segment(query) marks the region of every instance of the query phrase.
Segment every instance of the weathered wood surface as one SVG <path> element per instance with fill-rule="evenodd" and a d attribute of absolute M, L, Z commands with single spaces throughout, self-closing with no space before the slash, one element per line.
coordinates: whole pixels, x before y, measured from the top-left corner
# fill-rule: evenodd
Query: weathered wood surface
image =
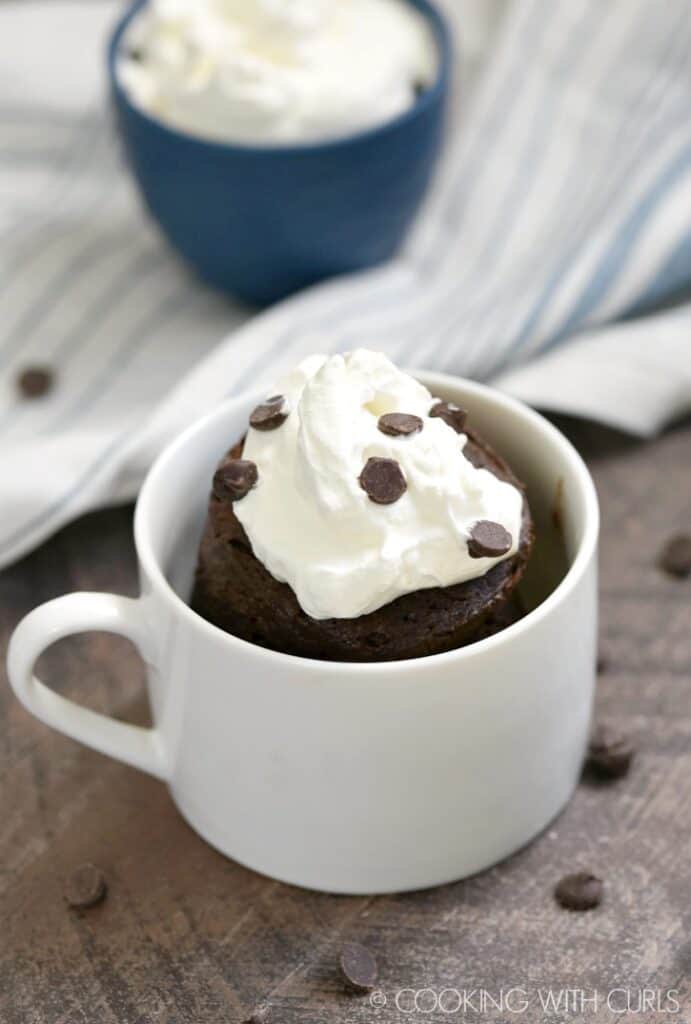
<path fill-rule="evenodd" d="M 631 1021 L 691 1021 L 691 583 L 666 579 L 655 566 L 657 550 L 668 533 L 691 526 L 691 422 L 650 444 L 633 443 L 601 429 L 566 424 L 595 472 L 603 504 L 602 589 L 602 650 L 608 664 L 599 685 L 599 710 L 635 734 L 640 750 L 631 777 L 608 787 L 581 786 L 569 808 L 545 835 L 507 863 L 472 880 L 428 892 L 374 899 L 328 897 L 273 883 L 219 856 L 180 820 L 163 785 L 74 744 L 30 718 L 4 686 L 0 687 L 0 1019 L 3 1024 L 221 1024 L 244 1021 L 258 1005 L 268 1004 L 277 1023 L 420 1020 L 617 1020 L 605 1003 L 610 989 L 628 988 L 633 1002 Z M 130 509 L 88 516 L 0 577 L 0 610 L 3 647 L 16 621 L 35 604 L 72 589 L 104 589 L 133 594 L 136 588 Z M 146 718 L 142 665 L 126 642 L 97 634 L 64 642 L 44 657 L 43 674 L 57 689 L 100 710 L 140 722 Z M 405 1014 L 395 1007 L 400 989 L 484 989 L 496 997 L 514 985 L 527 990 L 530 1006 L 521 1013 L 492 1010 Z M 334 966 L 344 940 L 363 941 L 379 954 L 384 1007 L 344 995 Z M 607 881 L 606 903 L 590 915 L 570 914 L 555 907 L 550 890 L 564 871 L 590 867 Z M 73 866 L 90 859 L 107 869 L 111 889 L 103 905 L 81 914 L 66 908 L 61 883 Z M 543 1015 L 537 989 L 598 989 L 600 1007 Z M 634 1012 L 641 989 L 678 990 L 679 1013 Z"/>

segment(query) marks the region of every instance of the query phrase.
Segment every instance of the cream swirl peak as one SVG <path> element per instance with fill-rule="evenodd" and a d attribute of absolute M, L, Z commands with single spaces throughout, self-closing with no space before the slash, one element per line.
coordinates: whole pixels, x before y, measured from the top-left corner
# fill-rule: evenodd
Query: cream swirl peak
<path fill-rule="evenodd" d="M 405 0 L 151 0 L 129 27 L 118 64 L 118 77 L 134 103 L 166 123 L 207 139 L 244 143 L 281 143 L 328 139 L 388 121 L 412 105 L 417 88 L 429 86 L 437 73 L 438 56 L 430 27 L 422 14 Z"/>
<path fill-rule="evenodd" d="M 484 469 L 475 468 L 463 453 L 467 437 L 459 432 L 458 410 L 440 410 L 430 392 L 380 354 L 362 349 L 339 356 L 312 355 L 281 381 L 254 418 L 245 441 L 243 457 L 257 467 L 257 482 L 233 507 L 251 542 L 254 554 L 277 580 L 290 584 L 303 610 L 315 619 L 358 617 L 373 611 L 404 594 L 437 586 L 448 586 L 484 575 L 492 566 L 518 552 L 524 499 L 518 489 Z"/>

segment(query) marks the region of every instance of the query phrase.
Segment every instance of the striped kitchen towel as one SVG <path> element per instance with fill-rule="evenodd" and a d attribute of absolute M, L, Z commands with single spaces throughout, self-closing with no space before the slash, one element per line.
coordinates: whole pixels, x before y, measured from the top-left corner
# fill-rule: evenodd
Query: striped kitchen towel
<path fill-rule="evenodd" d="M 256 317 L 198 285 L 170 254 L 140 210 L 120 159 L 106 104 L 103 65 L 104 40 L 120 6 L 107 0 L 24 0 L 0 5 L 0 565 L 13 560 L 83 511 L 133 497 L 153 457 L 176 431 L 227 395 L 248 387 L 269 387 L 273 377 L 310 351 L 338 351 L 360 345 L 382 349 L 405 366 L 424 366 L 488 379 L 537 406 L 593 417 L 640 436 L 649 435 L 691 408 L 691 301 L 691 193 L 691 4 L 686 0 L 471 0 L 442 0 L 451 18 L 477 35 L 477 14 L 505 10 L 477 89 L 457 110 L 444 165 L 425 211 L 399 259 L 387 267 L 318 286 Z M 56 367 L 58 385 L 40 402 L 21 402 L 14 382 L 23 368 L 34 363 Z"/>

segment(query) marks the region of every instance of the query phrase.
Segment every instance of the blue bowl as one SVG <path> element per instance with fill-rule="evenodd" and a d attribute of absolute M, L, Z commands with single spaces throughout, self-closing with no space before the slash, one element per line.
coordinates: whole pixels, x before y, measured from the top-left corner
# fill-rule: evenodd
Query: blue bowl
<path fill-rule="evenodd" d="M 135 107 L 116 78 L 116 62 L 123 34 L 146 0 L 138 0 L 118 23 L 108 47 L 108 66 L 112 95 L 126 154 L 147 206 L 168 240 L 203 280 L 252 304 L 265 305 L 329 276 L 370 267 L 390 259 L 402 241 L 425 195 L 441 147 L 452 60 L 451 32 L 440 14 L 427 0 L 408 0 L 429 19 L 439 45 L 440 67 L 438 78 L 405 113 L 383 125 L 332 141 L 291 145 L 255 146 L 207 141 L 168 127 Z"/>

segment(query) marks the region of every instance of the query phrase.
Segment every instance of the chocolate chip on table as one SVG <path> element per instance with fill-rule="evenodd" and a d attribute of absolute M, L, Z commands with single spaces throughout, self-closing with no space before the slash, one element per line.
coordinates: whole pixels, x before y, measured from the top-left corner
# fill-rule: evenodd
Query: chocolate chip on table
<path fill-rule="evenodd" d="M 65 889 L 65 898 L 70 907 L 77 909 L 87 909 L 99 903 L 105 898 L 107 891 L 107 886 L 104 873 L 100 868 L 91 863 L 84 863 L 75 870 L 66 882 Z"/>
<path fill-rule="evenodd" d="M 419 417 L 411 414 L 401 413 L 391 413 L 380 416 L 377 426 L 380 432 L 392 437 L 407 436 L 420 432 L 423 428 L 423 420 Z"/>
<path fill-rule="evenodd" d="M 378 977 L 378 966 L 375 957 L 365 946 L 357 943 L 348 943 L 343 946 L 339 960 L 341 972 L 346 988 L 350 991 L 356 993 L 365 993 L 373 989 Z"/>
<path fill-rule="evenodd" d="M 45 367 L 34 366 L 36 367 L 28 367 L 21 371 L 17 378 L 17 386 L 23 397 L 30 399 L 42 398 L 52 390 L 54 383 L 54 376 L 51 370 Z"/>
<path fill-rule="evenodd" d="M 691 534 L 680 534 L 669 539 L 662 550 L 659 559 L 659 567 L 669 575 L 681 579 L 691 576 Z"/>
<path fill-rule="evenodd" d="M 407 483 L 398 462 L 391 459 L 371 457 L 367 462 L 359 478 L 360 485 L 372 501 L 378 504 L 388 505 L 394 503 L 401 498 L 407 489 Z"/>
<path fill-rule="evenodd" d="M 269 1007 L 258 1007 L 244 1022 L 244 1024 L 268 1024 L 271 1017 L 271 1011 Z"/>
<path fill-rule="evenodd" d="M 573 911 L 586 911 L 596 908 L 602 902 L 604 887 L 602 880 L 588 872 L 579 872 L 563 877 L 554 889 L 555 900 L 564 908 Z"/>
<path fill-rule="evenodd" d="M 603 655 L 599 655 L 597 659 L 596 671 L 598 675 L 604 674 L 608 671 L 609 667 L 609 662 L 607 658 Z"/>
<path fill-rule="evenodd" d="M 472 558 L 488 557 L 493 558 L 500 557 L 507 553 L 512 548 L 512 538 L 509 532 L 498 523 L 486 520 L 480 520 L 472 527 L 468 543 L 468 552 Z"/>
<path fill-rule="evenodd" d="M 629 739 L 606 723 L 601 723 L 594 729 L 590 739 L 586 761 L 586 768 L 591 772 L 601 778 L 608 779 L 616 779 L 628 774 L 634 754 L 634 749 Z"/>
<path fill-rule="evenodd" d="M 258 472 L 256 464 L 249 460 L 229 458 L 224 461 L 215 472 L 213 480 L 213 492 L 217 499 L 233 502 L 240 500 L 245 497 L 258 481 Z"/>
<path fill-rule="evenodd" d="M 453 403 L 440 400 L 433 405 L 429 413 L 430 417 L 435 417 L 440 418 L 459 434 L 463 432 L 467 421 L 467 412 Z"/>
<path fill-rule="evenodd" d="M 254 409 L 250 416 L 250 426 L 256 430 L 267 431 L 276 429 L 284 423 L 288 416 L 287 405 L 285 397 L 281 395 L 271 397 Z"/>

